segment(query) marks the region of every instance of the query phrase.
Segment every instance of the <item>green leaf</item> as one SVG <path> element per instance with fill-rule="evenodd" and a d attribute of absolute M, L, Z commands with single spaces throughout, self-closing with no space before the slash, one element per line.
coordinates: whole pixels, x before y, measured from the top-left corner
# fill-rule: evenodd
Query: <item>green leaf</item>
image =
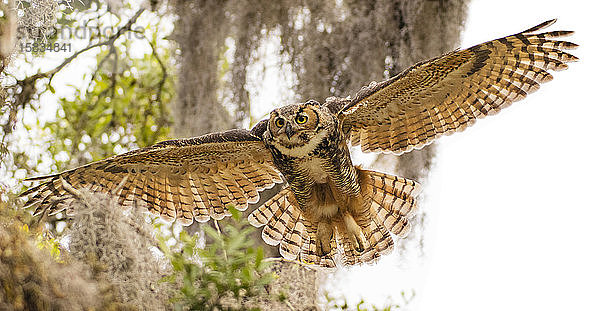
<path fill-rule="evenodd" d="M 255 262 L 255 269 L 257 269 L 258 270 L 262 263 L 263 257 L 264 259 L 264 252 L 263 248 L 260 248 L 260 247 L 256 249 Z"/>
<path fill-rule="evenodd" d="M 237 222 L 239 222 L 241 218 L 241 212 L 235 208 L 233 204 L 228 204 L 227 207 L 230 213 L 231 213 L 231 217 Z"/>

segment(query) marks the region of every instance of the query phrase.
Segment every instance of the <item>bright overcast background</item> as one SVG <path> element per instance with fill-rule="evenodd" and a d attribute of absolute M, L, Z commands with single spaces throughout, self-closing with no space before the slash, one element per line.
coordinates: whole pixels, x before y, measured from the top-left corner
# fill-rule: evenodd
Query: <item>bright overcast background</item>
<path fill-rule="evenodd" d="M 351 273 L 340 277 L 335 287 L 345 287 L 347 295 L 354 297 L 360 296 L 381 306 L 388 296 L 400 302 L 399 293 L 414 288 L 416 296 L 409 306 L 410 310 L 600 310 L 600 181 L 599 149 L 600 109 L 598 96 L 600 60 L 598 8 L 595 1 L 481 1 L 472 1 L 462 41 L 465 47 L 521 31 L 548 19 L 559 18 L 550 30 L 575 30 L 576 34 L 566 39 L 580 44 L 580 48 L 571 52 L 582 60 L 571 65 L 567 71 L 553 72 L 554 80 L 542 86 L 538 92 L 517 103 L 493 117 L 480 121 L 464 132 L 440 139 L 435 164 L 425 185 L 424 199 L 421 206 L 428 214 L 424 255 L 399 265 L 396 260 L 385 260 L 377 266 L 352 269 Z"/>

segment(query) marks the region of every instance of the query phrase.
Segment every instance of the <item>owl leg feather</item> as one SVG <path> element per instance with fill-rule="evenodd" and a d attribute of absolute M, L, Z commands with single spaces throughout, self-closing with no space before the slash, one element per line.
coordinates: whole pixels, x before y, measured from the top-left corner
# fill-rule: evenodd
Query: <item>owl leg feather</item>
<path fill-rule="evenodd" d="M 403 237 L 410 231 L 410 224 L 408 220 L 414 213 L 416 209 L 416 197 L 420 191 L 420 186 L 416 182 L 395 176 L 368 170 L 364 170 L 357 167 L 361 188 L 361 196 L 349 199 L 343 207 L 342 220 L 337 225 L 341 233 L 341 241 L 343 248 L 343 262 L 349 265 L 372 262 L 393 249 L 393 241 L 390 232 Z"/>
<path fill-rule="evenodd" d="M 304 262 L 311 263 L 330 268 L 335 266 L 334 258 L 337 248 L 334 226 L 330 221 L 320 222 L 314 222 L 304 217 L 304 213 L 298 206 L 292 191 L 288 187 L 284 189 L 251 213 L 248 218 L 249 222 L 256 227 L 263 227 L 262 237 L 268 245 L 280 245 L 280 252 L 283 257 L 290 260 L 299 259 Z"/>

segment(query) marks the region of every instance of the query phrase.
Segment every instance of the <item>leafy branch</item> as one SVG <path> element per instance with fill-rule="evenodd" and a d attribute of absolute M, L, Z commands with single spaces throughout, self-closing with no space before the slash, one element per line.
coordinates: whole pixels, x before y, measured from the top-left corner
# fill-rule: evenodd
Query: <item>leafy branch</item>
<path fill-rule="evenodd" d="M 172 275 L 166 277 L 164 281 L 180 284 L 179 292 L 174 298 L 174 305 L 177 310 L 244 310 L 248 308 L 243 304 L 250 298 L 264 294 L 264 287 L 273 280 L 272 274 L 267 272 L 268 263 L 263 259 L 263 252 L 261 248 L 254 248 L 249 235 L 254 230 L 235 208 L 230 208 L 234 221 L 223 226 L 222 234 L 208 226 L 201 226 L 202 230 L 213 242 L 202 248 L 198 247 L 198 235 L 190 236 L 186 231 L 182 231 L 179 238 L 182 244 L 181 251 L 177 252 L 168 247 L 164 238 L 160 242 L 160 248 L 171 262 L 174 271 Z"/>
<path fill-rule="evenodd" d="M 35 95 L 39 95 L 37 91 L 37 81 L 43 79 L 48 79 L 45 90 L 40 93 L 42 93 L 47 90 L 54 91 L 54 90 L 51 84 L 53 77 L 65 67 L 82 54 L 94 48 L 105 46 L 114 46 L 115 41 L 127 32 L 132 30 L 132 27 L 135 23 L 140 15 L 143 13 L 144 9 L 139 9 L 128 21 L 126 24 L 121 27 L 112 35 L 105 40 L 94 44 L 91 44 L 68 57 L 60 64 L 56 67 L 48 71 L 34 74 L 21 80 L 17 80 L 14 85 L 9 87 L 14 90 L 14 101 L 10 106 L 10 111 L 9 113 L 11 117 L 5 125 L 3 129 L 5 135 L 12 132 L 13 125 L 15 122 L 16 113 L 19 107 L 25 107 L 26 104 L 30 102 Z"/>

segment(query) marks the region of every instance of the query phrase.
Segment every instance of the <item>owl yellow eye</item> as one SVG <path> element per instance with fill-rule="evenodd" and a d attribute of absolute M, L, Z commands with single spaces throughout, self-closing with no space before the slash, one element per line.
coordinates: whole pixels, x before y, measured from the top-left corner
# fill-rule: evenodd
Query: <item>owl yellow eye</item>
<path fill-rule="evenodd" d="M 301 124 L 306 123 L 308 119 L 308 117 L 304 115 L 300 115 L 296 116 L 296 120 L 295 118 L 296 123 Z"/>
<path fill-rule="evenodd" d="M 275 125 L 280 128 L 283 127 L 284 123 L 285 123 L 283 119 L 281 118 L 277 118 L 275 121 Z"/>

